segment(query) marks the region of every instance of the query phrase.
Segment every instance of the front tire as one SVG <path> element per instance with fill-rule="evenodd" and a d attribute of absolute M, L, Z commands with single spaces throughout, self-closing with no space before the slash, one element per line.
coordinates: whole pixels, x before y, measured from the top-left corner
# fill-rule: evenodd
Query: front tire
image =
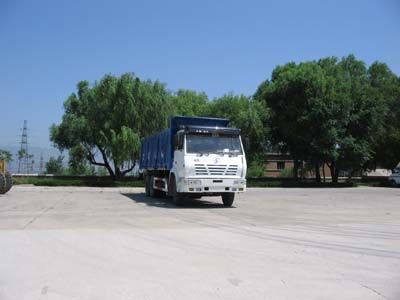
<path fill-rule="evenodd" d="M 171 180 L 170 186 L 171 190 L 171 193 L 173 201 L 176 206 L 182 206 L 184 203 L 184 197 L 181 193 L 177 192 L 176 184 L 176 180 L 174 175 Z"/>
<path fill-rule="evenodd" d="M 223 205 L 226 207 L 231 207 L 234 201 L 235 193 L 223 193 L 222 196 Z"/>

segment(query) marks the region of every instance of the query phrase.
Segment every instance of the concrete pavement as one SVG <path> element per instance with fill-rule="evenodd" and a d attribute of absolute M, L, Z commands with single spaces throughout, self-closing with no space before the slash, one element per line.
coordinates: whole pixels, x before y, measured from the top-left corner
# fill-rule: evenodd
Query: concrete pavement
<path fill-rule="evenodd" d="M 141 188 L 97 188 L 16 186 L 7 194 L 0 197 L 0 299 L 393 299 L 400 299 L 400 189 L 370 188 L 316 189 L 251 189 L 237 198 L 233 208 L 224 208 L 219 198 L 205 198 L 200 201 L 191 201 L 183 208 L 176 208 L 168 200 L 146 198 Z"/>

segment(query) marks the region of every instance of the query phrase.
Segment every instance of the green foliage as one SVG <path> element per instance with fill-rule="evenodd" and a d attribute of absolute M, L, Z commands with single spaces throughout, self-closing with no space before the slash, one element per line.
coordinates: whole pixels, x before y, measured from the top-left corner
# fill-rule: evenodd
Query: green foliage
<path fill-rule="evenodd" d="M 129 180 L 117 181 L 112 180 L 110 177 L 99 177 L 67 178 L 58 177 L 54 178 L 38 177 L 19 177 L 14 179 L 14 184 L 18 185 L 23 184 L 32 184 L 36 186 L 80 186 L 103 187 L 144 187 L 143 180 L 129 178 Z M 249 178 L 247 181 L 247 187 L 257 187 L 274 188 L 278 187 L 293 188 L 337 188 L 354 187 L 358 185 L 354 182 L 338 183 L 334 184 L 330 183 L 320 183 L 301 181 L 290 180 L 282 178 Z M 362 185 L 381 186 L 386 186 L 379 182 L 366 182 Z"/>
<path fill-rule="evenodd" d="M 9 163 L 13 160 L 12 157 L 12 156 L 11 152 L 1 149 L 0 150 L 0 160 L 3 160 L 7 162 L 8 163 Z"/>
<path fill-rule="evenodd" d="M 111 75 L 107 75 L 90 87 L 87 81 L 78 82 L 77 93 L 72 94 L 64 103 L 65 112 L 61 124 L 51 126 L 51 139 L 56 146 L 61 149 L 69 149 L 71 157 L 70 165 L 74 172 L 81 173 L 86 161 L 98 166 L 105 167 L 113 178 L 120 178 L 132 170 L 139 156 L 141 139 L 154 133 L 166 127 L 168 118 L 172 112 L 169 97 L 164 85 L 158 82 L 142 81 L 131 74 L 125 74 L 120 77 L 115 77 Z"/>
<path fill-rule="evenodd" d="M 293 177 L 294 172 L 293 168 L 286 168 L 282 170 L 281 169 L 279 176 L 280 177 L 285 178 L 289 178 Z"/>
<path fill-rule="evenodd" d="M 182 90 L 182 89 L 177 92 L 171 96 L 172 105 L 173 109 L 173 115 L 192 116 L 203 116 L 207 113 L 208 97 L 204 92 L 200 93 L 196 93 L 195 91 L 187 90 Z"/>
<path fill-rule="evenodd" d="M 374 149 L 375 153 L 375 157 L 373 167 L 377 165 L 384 168 L 393 169 L 400 160 L 400 80 L 389 68 L 386 64 L 375 62 L 369 67 L 368 72 L 369 87 L 368 94 L 372 100 L 382 104 L 384 107 L 381 113 L 385 116 L 384 121 L 378 133 L 376 145 Z"/>
<path fill-rule="evenodd" d="M 291 180 L 288 178 L 265 178 L 267 179 L 262 178 L 258 179 L 257 178 L 253 179 L 247 179 L 247 186 L 250 187 L 274 188 L 283 188 L 281 187 L 288 188 L 344 188 L 355 187 L 358 185 L 354 182 L 326 183 L 321 183 L 306 181 Z"/>
<path fill-rule="evenodd" d="M 380 82 L 388 82 L 371 76 L 372 69 L 379 67 L 374 65 L 368 70 L 363 62 L 351 55 L 339 61 L 335 58 L 327 58 L 316 61 L 297 64 L 291 63 L 277 67 L 273 70 L 271 81 L 266 81 L 261 84 L 254 97 L 259 101 L 265 104 L 271 111 L 269 122 L 271 129 L 271 140 L 273 144 L 280 145 L 281 151 L 288 151 L 298 160 L 310 163 L 318 170 L 320 165 L 327 162 L 330 167 L 335 182 L 340 170 L 348 170 L 350 173 L 367 169 L 376 154 L 376 149 L 385 132 L 384 126 L 386 118 L 388 95 L 377 90 L 373 85 L 377 85 L 383 89 Z M 389 82 L 399 82 L 392 78 Z"/>
<path fill-rule="evenodd" d="M 79 144 L 70 149 L 69 152 L 69 163 L 68 161 L 69 166 L 68 173 L 72 175 L 82 175 L 86 173 L 88 168 L 88 166 L 86 158 L 86 154 L 84 148 Z"/>
<path fill-rule="evenodd" d="M 21 184 L 32 184 L 36 186 L 79 186 L 102 187 L 145 187 L 142 180 L 133 179 L 121 181 L 116 181 L 109 177 L 91 177 L 73 178 L 65 177 L 67 178 L 58 177 L 54 178 L 42 177 L 25 177 L 23 178 L 14 178 L 14 184 L 18 185 Z"/>
<path fill-rule="evenodd" d="M 257 160 L 254 160 L 250 162 L 250 163 L 247 170 L 247 177 L 253 178 L 257 177 L 261 177 L 265 176 L 265 167 L 264 163 Z"/>
<path fill-rule="evenodd" d="M 271 142 L 276 145 L 280 146 L 282 152 L 289 151 L 295 160 L 304 161 L 312 161 L 316 163 L 332 155 L 335 148 L 334 132 L 331 132 L 327 120 L 331 103 L 324 98 L 328 89 L 327 82 L 324 77 L 323 69 L 316 62 L 308 62 L 299 64 L 289 63 L 284 66 L 275 68 L 272 74 L 272 80 L 261 85 L 255 95 L 257 100 L 266 104 L 271 109 L 271 116 L 269 120 L 271 129 Z"/>
<path fill-rule="evenodd" d="M 100 176 L 107 176 L 108 174 L 108 172 L 106 168 L 102 167 L 98 167 L 95 173 L 95 175 Z"/>
<path fill-rule="evenodd" d="M 352 174 L 378 166 L 393 168 L 400 159 L 400 79 L 384 63 L 376 62 L 367 68 L 366 64 L 350 55 L 341 59 L 329 57 L 314 61 L 299 63 L 289 63 L 275 68 L 270 79 L 261 83 L 253 97 L 228 94 L 209 102 L 206 94 L 182 89 L 174 93 L 168 92 L 162 83 L 142 80 L 129 73 L 118 77 L 107 75 L 92 85 L 85 81 L 78 82 L 77 89 L 64 103 L 64 115 L 61 123 L 51 127 L 51 140 L 60 150 L 69 149 L 69 163 L 68 174 L 91 174 L 108 172 L 115 180 L 132 171 L 139 156 L 141 139 L 167 128 L 169 116 L 176 115 L 221 117 L 229 119 L 233 126 L 241 129 L 243 143 L 249 165 L 248 176 L 264 176 L 264 168 L 261 163 L 268 148 L 273 147 L 290 154 L 298 162 L 319 174 L 319 166 L 327 163 L 331 170 L 331 174 L 336 182 L 340 170 L 345 170 Z M 302 174 L 295 163 L 294 177 Z M 26 153 L 19 153 L 18 157 L 25 157 Z"/>
<path fill-rule="evenodd" d="M 63 161 L 63 155 L 62 157 L 61 155 L 56 158 L 52 157 L 51 156 L 48 162 L 47 162 L 45 166 L 46 168 L 46 173 L 49 174 L 59 175 L 63 173 L 64 172 Z"/>

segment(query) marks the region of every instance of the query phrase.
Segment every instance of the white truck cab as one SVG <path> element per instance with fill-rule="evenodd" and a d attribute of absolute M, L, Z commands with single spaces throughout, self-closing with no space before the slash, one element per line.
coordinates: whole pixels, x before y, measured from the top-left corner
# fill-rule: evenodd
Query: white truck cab
<path fill-rule="evenodd" d="M 177 180 L 177 192 L 198 194 L 231 193 L 244 192 L 246 188 L 246 176 L 247 166 L 239 130 L 228 129 L 206 128 L 202 127 L 201 129 L 191 127 L 185 130 L 180 130 L 177 134 L 174 145 L 174 161 L 172 170 Z"/>

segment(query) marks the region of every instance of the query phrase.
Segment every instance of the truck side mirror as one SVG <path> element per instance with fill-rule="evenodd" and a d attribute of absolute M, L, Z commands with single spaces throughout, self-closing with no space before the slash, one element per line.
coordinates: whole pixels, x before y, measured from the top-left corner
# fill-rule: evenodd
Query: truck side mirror
<path fill-rule="evenodd" d="M 173 140 L 173 144 L 174 150 L 178 149 L 179 145 L 179 142 L 178 135 L 174 135 Z"/>

